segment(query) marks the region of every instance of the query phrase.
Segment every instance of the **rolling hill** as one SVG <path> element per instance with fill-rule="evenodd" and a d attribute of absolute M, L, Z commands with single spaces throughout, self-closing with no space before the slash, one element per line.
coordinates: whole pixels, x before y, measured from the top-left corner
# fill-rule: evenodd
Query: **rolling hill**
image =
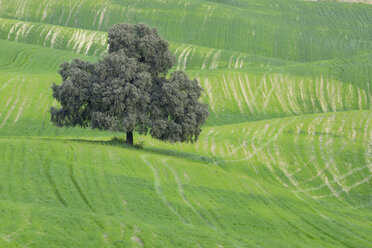
<path fill-rule="evenodd" d="M 0 247 L 271 247 L 372 247 L 372 217 L 372 84 L 372 5 L 329 1 L 277 0 L 125 0 L 65 0 L 0 0 Z M 183 70 L 192 77 L 198 79 L 204 89 L 203 100 L 209 104 L 210 115 L 198 142 L 191 144 L 166 144 L 145 136 L 143 149 L 130 148 L 111 138 L 122 134 L 75 128 L 56 128 L 50 122 L 49 108 L 57 104 L 52 98 L 51 82 L 61 83 L 58 73 L 60 63 L 77 57 L 89 61 L 97 61 L 107 50 L 107 29 L 119 22 L 145 23 L 155 27 L 168 42 L 178 61 L 174 69 Z"/>

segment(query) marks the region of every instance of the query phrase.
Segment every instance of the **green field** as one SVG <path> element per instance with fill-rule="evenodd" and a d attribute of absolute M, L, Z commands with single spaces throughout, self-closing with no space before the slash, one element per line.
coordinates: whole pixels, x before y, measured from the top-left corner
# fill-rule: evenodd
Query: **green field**
<path fill-rule="evenodd" d="M 0 247 L 48 248 L 53 247 L 300 247 L 372 247 L 372 15 L 372 5 L 360 3 L 343 3 L 331 1 L 273 0 L 65 0 L 0 0 Z M 144 145 L 141 149 L 130 148 L 111 138 L 124 134 L 74 128 L 57 128 L 50 123 L 49 108 L 58 104 L 52 98 L 51 82 L 61 83 L 58 65 L 75 57 L 96 62 L 107 50 L 107 31 L 111 25 L 122 22 L 153 25 L 169 43 L 178 63 L 173 70 L 185 70 L 188 75 L 199 80 L 204 90 L 202 100 L 208 103 L 210 114 L 198 142 L 193 144 L 170 144 L 143 137 Z"/>

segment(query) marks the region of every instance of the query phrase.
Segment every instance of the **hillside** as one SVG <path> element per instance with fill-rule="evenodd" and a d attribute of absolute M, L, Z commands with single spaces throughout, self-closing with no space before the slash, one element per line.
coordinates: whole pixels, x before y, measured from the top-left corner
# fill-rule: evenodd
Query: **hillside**
<path fill-rule="evenodd" d="M 135 0 L 82 0 L 78 1 L 34 0 L 0 0 L 0 247 L 292 247 L 372 247 L 372 103 L 371 99 L 372 61 L 372 5 L 321 1 L 283 0 Z M 49 108 L 57 104 L 52 98 L 51 82 L 61 83 L 58 72 L 60 63 L 77 57 L 96 62 L 107 50 L 107 29 L 118 22 L 144 23 L 154 26 L 168 42 L 177 59 L 176 68 L 199 80 L 204 89 L 203 100 L 209 104 L 210 115 L 197 144 L 167 144 L 145 137 L 143 149 L 133 149 L 111 140 L 116 134 L 94 130 L 57 128 L 50 123 Z"/>

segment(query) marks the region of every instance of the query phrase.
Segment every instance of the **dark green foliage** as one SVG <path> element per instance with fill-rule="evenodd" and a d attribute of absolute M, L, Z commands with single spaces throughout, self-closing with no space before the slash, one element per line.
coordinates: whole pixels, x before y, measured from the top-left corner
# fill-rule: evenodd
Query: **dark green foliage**
<path fill-rule="evenodd" d="M 63 82 L 61 86 L 53 84 L 52 88 L 53 90 L 53 97 L 60 102 L 62 108 L 58 109 L 54 107 L 51 108 L 51 121 L 60 127 L 65 126 L 75 126 L 79 125 L 83 127 L 87 127 L 89 123 L 91 114 L 91 92 L 92 80 L 93 76 L 91 72 L 95 71 L 95 65 L 76 59 L 69 63 L 63 63 L 59 72 Z"/>
<path fill-rule="evenodd" d="M 190 80 L 184 72 L 178 71 L 173 73 L 169 79 L 161 78 L 158 79 L 156 84 L 153 85 L 154 90 L 152 95 L 151 126 L 150 134 L 154 137 L 161 140 L 178 141 L 192 141 L 198 137 L 201 131 L 200 127 L 204 122 L 205 118 L 208 116 L 207 105 L 202 103 L 199 103 L 198 100 L 201 96 L 202 89 L 198 84 L 198 80 Z"/>
<path fill-rule="evenodd" d="M 157 32 L 157 30 L 143 24 L 134 25 L 128 24 L 119 24 L 113 26 L 109 31 L 108 35 L 109 49 L 109 53 L 115 53 L 121 50 L 129 57 L 137 59 L 140 62 L 149 66 L 149 72 L 154 76 L 161 75 L 165 75 L 175 62 L 174 56 L 170 52 L 168 48 L 169 46 L 167 42 L 161 38 Z"/>
<path fill-rule="evenodd" d="M 92 88 L 93 92 L 92 97 L 95 107 L 92 113 L 91 126 L 95 128 L 113 131 L 125 132 L 132 131 L 136 129 L 141 132 L 145 132 L 148 116 L 148 110 L 150 102 L 151 76 L 146 70 L 146 66 L 132 58 L 127 57 L 121 49 L 119 52 L 106 55 L 103 60 L 98 63 L 98 83 L 94 83 Z"/>
<path fill-rule="evenodd" d="M 69 63 L 62 63 L 60 73 L 62 80 L 61 86 L 53 85 L 53 97 L 60 102 L 61 108 L 51 107 L 51 121 L 58 126 L 75 126 L 88 127 L 118 132 L 126 132 L 128 137 L 132 137 L 133 130 L 142 134 L 150 133 L 156 139 L 173 142 L 191 142 L 196 141 L 201 131 L 200 127 L 205 121 L 208 115 L 207 105 L 199 101 L 202 89 L 196 80 L 190 80 L 184 72 L 176 71 L 166 78 L 167 71 L 174 65 L 174 58 L 168 49 L 168 43 L 159 36 L 156 30 L 145 25 L 117 24 L 109 32 L 109 53 L 96 63 L 86 62 L 76 59 Z M 133 145 L 132 138 L 128 142 Z"/>

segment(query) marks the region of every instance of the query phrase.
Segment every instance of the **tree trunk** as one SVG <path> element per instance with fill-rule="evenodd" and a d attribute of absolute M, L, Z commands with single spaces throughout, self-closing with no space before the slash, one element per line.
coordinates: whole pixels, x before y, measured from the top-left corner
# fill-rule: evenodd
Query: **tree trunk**
<path fill-rule="evenodd" d="M 133 146 L 133 132 L 127 132 L 127 138 L 125 143 Z"/>

